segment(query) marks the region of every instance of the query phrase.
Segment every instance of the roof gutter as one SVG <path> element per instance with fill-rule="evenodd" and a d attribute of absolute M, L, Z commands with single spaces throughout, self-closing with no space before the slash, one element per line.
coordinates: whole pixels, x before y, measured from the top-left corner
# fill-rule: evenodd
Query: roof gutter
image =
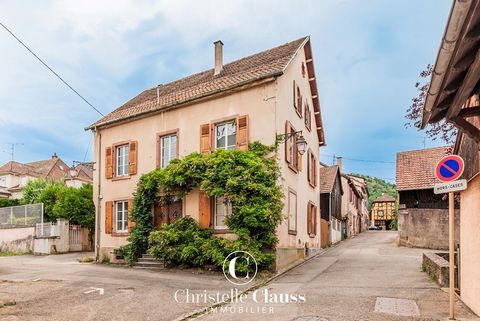
<path fill-rule="evenodd" d="M 472 0 L 454 0 L 447 24 L 437 56 L 429 87 L 423 108 L 423 115 L 420 128 L 424 129 L 431 117 L 432 111 L 442 89 L 446 74 L 456 46 Z"/>

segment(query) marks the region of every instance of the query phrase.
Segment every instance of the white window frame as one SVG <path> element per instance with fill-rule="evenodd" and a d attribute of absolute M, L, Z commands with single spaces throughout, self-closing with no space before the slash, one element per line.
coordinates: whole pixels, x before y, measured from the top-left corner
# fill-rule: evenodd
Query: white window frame
<path fill-rule="evenodd" d="M 219 123 L 215 125 L 215 148 L 221 148 L 227 150 L 235 149 L 236 145 L 237 125 L 235 120 L 232 120 L 220 123 Z M 233 125 L 233 128 L 234 132 L 232 135 L 228 135 L 227 131 L 228 125 Z M 229 136 L 233 136 L 235 137 L 233 145 L 228 145 L 228 138 Z M 224 146 L 220 146 L 218 145 L 218 141 L 222 136 L 225 140 Z M 221 126 L 225 128 L 223 135 L 218 136 L 218 130 Z"/>
<path fill-rule="evenodd" d="M 120 201 L 116 201 L 115 204 L 115 231 L 119 233 L 123 233 L 128 232 L 128 200 L 124 200 Z M 119 224 L 119 222 L 121 227 L 120 229 L 118 228 Z M 120 207 L 122 209 L 119 209 L 119 205 Z"/>
<path fill-rule="evenodd" d="M 218 222 L 217 213 L 218 206 L 222 206 L 224 209 L 225 214 L 225 218 L 230 215 L 232 214 L 232 205 L 230 201 L 225 199 L 224 197 L 214 197 L 214 221 L 213 223 L 214 229 L 219 230 L 227 230 L 228 226 L 223 222 Z"/>
<path fill-rule="evenodd" d="M 160 137 L 160 167 L 162 168 L 167 167 L 170 162 L 171 161 L 177 158 L 177 152 L 178 154 L 177 148 L 178 138 L 176 133 L 172 134 L 165 135 Z M 173 154 L 172 151 L 172 140 L 175 136 L 175 143 L 173 144 L 174 150 Z M 165 141 L 168 140 L 168 146 L 164 146 L 167 145 Z"/>
<path fill-rule="evenodd" d="M 126 144 L 124 145 L 120 145 L 115 148 L 115 172 L 116 176 L 128 176 L 129 174 L 129 146 L 130 145 Z M 120 154 L 121 149 L 125 153 L 121 154 Z"/>

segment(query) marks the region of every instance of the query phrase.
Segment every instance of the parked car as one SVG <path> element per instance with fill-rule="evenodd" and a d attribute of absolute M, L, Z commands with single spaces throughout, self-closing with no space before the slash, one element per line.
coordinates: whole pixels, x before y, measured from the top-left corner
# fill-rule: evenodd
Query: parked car
<path fill-rule="evenodd" d="M 370 225 L 369 230 L 382 230 L 382 227 L 378 226 L 371 226 Z"/>

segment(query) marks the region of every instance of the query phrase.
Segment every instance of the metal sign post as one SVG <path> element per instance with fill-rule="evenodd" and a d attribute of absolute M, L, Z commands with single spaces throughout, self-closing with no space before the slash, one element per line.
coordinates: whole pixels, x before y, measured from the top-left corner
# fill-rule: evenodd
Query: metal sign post
<path fill-rule="evenodd" d="M 454 193 L 449 191 L 449 311 L 450 319 L 455 321 L 455 295 L 454 291 L 455 287 L 455 280 L 454 249 Z"/>
<path fill-rule="evenodd" d="M 455 320 L 455 286 L 454 237 L 454 192 L 464 190 L 467 188 L 467 184 L 466 180 L 456 180 L 462 175 L 464 168 L 464 162 L 462 158 L 456 155 L 452 155 L 442 158 L 436 166 L 435 173 L 437 178 L 444 183 L 435 184 L 434 189 L 434 194 L 441 194 L 448 193 L 449 203 L 449 310 L 450 320 Z"/>

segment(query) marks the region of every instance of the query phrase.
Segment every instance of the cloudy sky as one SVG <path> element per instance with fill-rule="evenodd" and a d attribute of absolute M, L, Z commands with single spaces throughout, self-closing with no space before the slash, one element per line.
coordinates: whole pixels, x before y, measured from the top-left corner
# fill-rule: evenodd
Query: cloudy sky
<path fill-rule="evenodd" d="M 132 0 L 68 1 L 1 0 L 0 5 L 0 20 L 96 107 L 104 113 L 108 113 L 144 89 L 211 68 L 214 41 L 221 38 L 224 43 L 224 60 L 228 62 L 249 54 L 276 46 L 305 35 L 311 36 L 323 117 L 326 130 L 327 147 L 322 148 L 322 161 L 331 164 L 334 155 L 343 156 L 346 171 L 366 173 L 393 181 L 395 174 L 395 155 L 397 151 L 437 146 L 442 143 L 424 140 L 424 135 L 414 129 L 404 129 L 405 111 L 416 92 L 414 85 L 421 70 L 429 63 L 434 62 L 451 4 L 450 0 L 397 0 L 247 1 L 136 1 Z M 69 164 L 74 160 L 92 160 L 91 134 L 82 130 L 100 116 L 70 91 L 4 30 L 0 29 L 0 164 L 10 160 L 10 143 L 22 143 L 15 147 L 15 160 L 25 162 L 48 158 L 55 152 Z"/>

